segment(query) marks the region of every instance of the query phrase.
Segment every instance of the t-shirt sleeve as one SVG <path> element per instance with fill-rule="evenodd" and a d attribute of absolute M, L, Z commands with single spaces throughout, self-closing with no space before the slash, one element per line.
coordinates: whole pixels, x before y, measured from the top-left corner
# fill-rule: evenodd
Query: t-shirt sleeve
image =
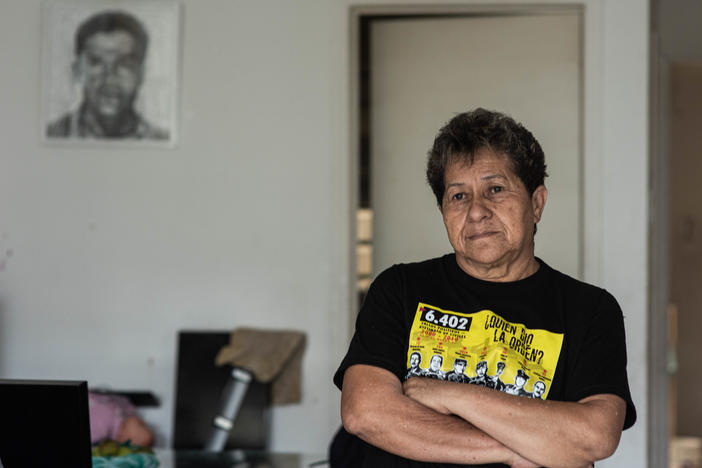
<path fill-rule="evenodd" d="M 366 364 L 383 368 L 395 374 L 400 380 L 406 371 L 402 365 L 407 331 L 403 315 L 402 296 L 402 279 L 399 266 L 394 266 L 380 274 L 371 285 L 356 320 L 355 331 L 350 344 L 349 349 L 334 376 L 334 383 L 341 390 L 345 370 L 356 364 Z"/>
<path fill-rule="evenodd" d="M 627 404 L 624 429 L 631 427 L 636 419 L 636 411 L 631 397 L 626 370 L 627 359 L 625 333 L 622 311 L 614 297 L 604 290 L 599 304 L 592 316 L 577 354 L 577 358 L 569 375 L 566 390 L 566 399 L 570 401 L 576 401 L 592 395 L 609 393 L 617 395 L 624 399 Z"/>

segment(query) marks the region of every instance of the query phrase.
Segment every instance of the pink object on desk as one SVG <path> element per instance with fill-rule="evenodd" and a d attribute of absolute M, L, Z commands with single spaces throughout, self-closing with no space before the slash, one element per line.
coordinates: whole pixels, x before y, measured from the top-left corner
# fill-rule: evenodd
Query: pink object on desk
<path fill-rule="evenodd" d="M 91 442 L 96 442 L 107 439 L 113 440 L 117 440 L 123 422 L 126 417 L 134 415 L 135 411 L 134 407 L 127 398 L 121 396 L 89 392 L 89 402 L 90 424 Z"/>

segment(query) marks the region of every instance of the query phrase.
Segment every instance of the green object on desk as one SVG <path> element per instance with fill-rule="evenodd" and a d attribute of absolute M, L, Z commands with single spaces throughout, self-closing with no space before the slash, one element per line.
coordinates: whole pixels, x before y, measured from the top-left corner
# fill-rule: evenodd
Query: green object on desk
<path fill-rule="evenodd" d="M 158 460 L 151 449 L 134 445 L 129 441 L 125 443 L 121 443 L 114 441 L 109 440 L 101 442 L 92 448 L 92 468 L 154 468 L 159 466 Z"/>
<path fill-rule="evenodd" d="M 154 468 L 159 466 L 159 463 L 156 457 L 152 454 L 147 454 L 140 453 L 136 454 L 131 454 L 124 456 L 99 457 L 93 456 L 92 459 L 92 468 Z"/>

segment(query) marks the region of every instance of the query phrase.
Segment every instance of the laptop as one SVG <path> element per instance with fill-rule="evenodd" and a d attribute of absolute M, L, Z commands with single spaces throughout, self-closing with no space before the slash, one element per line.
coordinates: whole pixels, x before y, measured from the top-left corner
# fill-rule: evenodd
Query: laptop
<path fill-rule="evenodd" d="M 4 468 L 21 468 L 39 466 L 48 466 L 60 468 L 92 468 L 87 381 L 12 380 L 0 379 L 0 466 Z"/>

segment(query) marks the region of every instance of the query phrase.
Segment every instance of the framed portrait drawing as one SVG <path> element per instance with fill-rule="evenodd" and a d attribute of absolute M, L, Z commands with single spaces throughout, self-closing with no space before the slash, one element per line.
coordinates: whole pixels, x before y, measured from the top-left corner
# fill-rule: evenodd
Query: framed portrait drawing
<path fill-rule="evenodd" d="M 44 142 L 56 144 L 175 146 L 178 138 L 178 120 L 180 60 L 181 5 L 176 2 L 149 0 L 136 1 L 114 0 L 58 0 L 44 3 L 44 35 L 41 134 Z"/>

